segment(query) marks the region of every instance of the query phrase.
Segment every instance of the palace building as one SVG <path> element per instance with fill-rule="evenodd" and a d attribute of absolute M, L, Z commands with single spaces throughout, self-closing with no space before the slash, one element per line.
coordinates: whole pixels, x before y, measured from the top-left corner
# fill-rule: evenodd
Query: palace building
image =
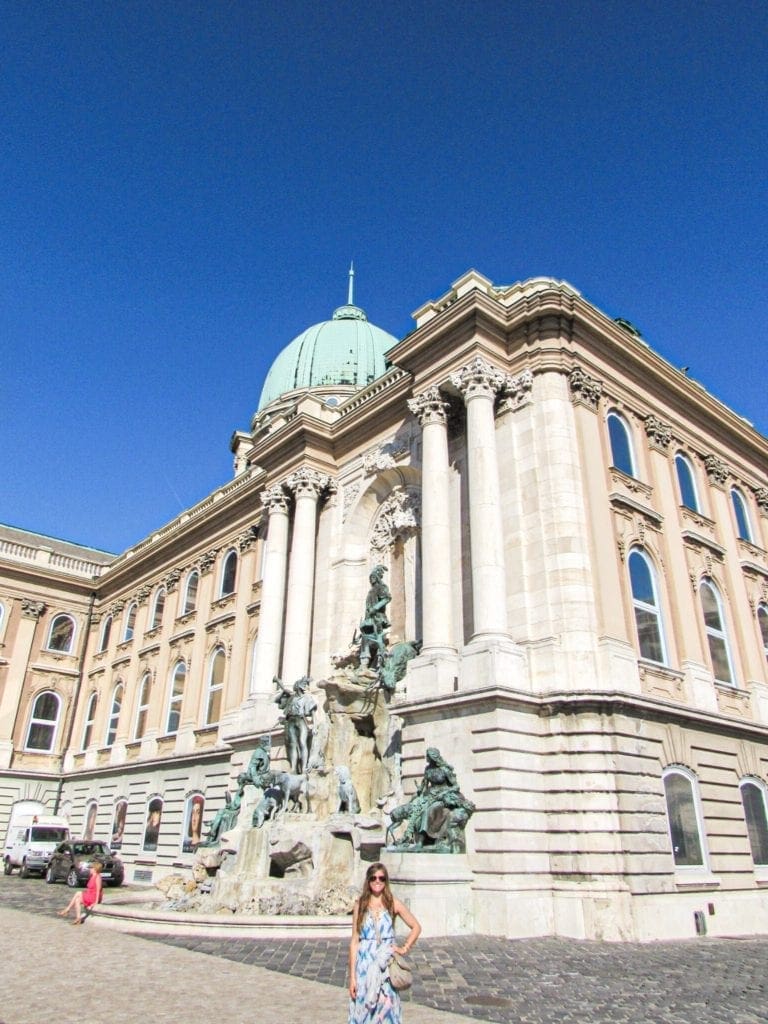
<path fill-rule="evenodd" d="M 208 497 L 117 556 L 10 527 L 0 527 L 0 839 L 19 804 L 66 816 L 77 835 L 89 831 L 119 847 L 129 881 L 150 882 L 193 861 L 201 817 L 211 820 L 260 737 L 271 733 L 277 761 L 282 750 L 273 676 L 291 682 L 308 673 L 319 704 L 334 658 L 346 654 L 359 621 L 372 565 L 387 567 L 391 640 L 423 640 L 392 700 L 400 719 L 403 792 L 410 796 L 428 746 L 439 747 L 477 808 L 466 833 L 472 883 L 471 928 L 480 934 L 630 939 L 739 934 L 768 931 L 768 439 L 658 354 L 627 321 L 610 319 L 565 282 L 542 277 L 500 287 L 472 270 L 414 313 L 415 329 L 400 341 L 373 325 L 352 300 L 290 343 L 274 360 L 249 429 L 233 433 L 234 476 Z"/>

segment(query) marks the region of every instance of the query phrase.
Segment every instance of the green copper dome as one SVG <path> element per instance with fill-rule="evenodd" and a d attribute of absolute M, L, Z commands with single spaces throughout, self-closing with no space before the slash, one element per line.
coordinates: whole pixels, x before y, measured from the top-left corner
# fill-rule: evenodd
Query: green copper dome
<path fill-rule="evenodd" d="M 386 367 L 385 352 L 397 343 L 397 338 L 368 322 L 365 312 L 351 302 L 336 309 L 331 320 L 321 322 L 306 329 L 281 351 L 270 368 L 263 387 L 258 407 L 260 411 L 284 394 L 298 389 L 331 388 L 338 386 L 345 395 L 362 388 L 384 373 Z"/>

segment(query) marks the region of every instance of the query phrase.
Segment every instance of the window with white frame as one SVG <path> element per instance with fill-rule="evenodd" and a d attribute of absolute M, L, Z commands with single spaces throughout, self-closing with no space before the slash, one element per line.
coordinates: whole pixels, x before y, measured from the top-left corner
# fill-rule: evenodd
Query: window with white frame
<path fill-rule="evenodd" d="M 47 646 L 47 650 L 63 653 L 71 653 L 73 648 L 75 629 L 75 624 L 73 618 L 65 613 L 54 617 L 51 623 L 48 637 Z"/>
<path fill-rule="evenodd" d="M 151 695 L 151 684 L 152 678 L 150 672 L 145 672 L 142 678 L 139 686 L 136 719 L 134 731 L 134 740 L 139 740 L 143 738 L 145 734 Z"/>
<path fill-rule="evenodd" d="M 681 451 L 675 455 L 675 466 L 681 503 L 685 507 L 699 513 L 700 508 L 693 467 L 689 459 Z"/>
<path fill-rule="evenodd" d="M 93 692 L 89 697 L 86 709 L 82 740 L 81 745 L 81 750 L 84 751 L 90 747 L 95 719 L 97 704 L 97 693 Z"/>
<path fill-rule="evenodd" d="M 766 787 L 762 782 L 755 779 L 744 779 L 740 785 L 740 790 L 749 839 L 750 847 L 754 864 L 760 866 L 768 866 L 768 818 L 766 800 Z"/>
<path fill-rule="evenodd" d="M 665 770 L 663 780 L 670 837 L 675 866 L 679 868 L 706 868 L 704 849 L 702 822 L 695 777 L 683 768 L 672 767 Z"/>
<path fill-rule="evenodd" d="M 183 702 L 186 679 L 186 665 L 180 661 L 175 667 L 172 674 L 166 723 L 166 734 L 177 733 L 179 727 Z"/>
<path fill-rule="evenodd" d="M 717 682 L 733 685 L 735 679 L 730 646 L 726 629 L 721 596 L 713 581 L 705 578 L 700 583 L 700 594 L 713 674 Z"/>
<path fill-rule="evenodd" d="M 753 536 L 747 504 L 743 494 L 738 488 L 734 487 L 731 490 L 731 500 L 735 519 L 737 535 L 740 539 L 749 542 L 753 542 Z"/>
<path fill-rule="evenodd" d="M 196 609 L 199 584 L 199 573 L 195 570 L 188 575 L 184 592 L 183 615 L 189 614 Z"/>
<path fill-rule="evenodd" d="M 205 725 L 212 725 L 218 723 L 220 717 L 226 658 L 223 648 L 219 647 L 214 652 L 210 663 L 207 693 Z"/>
<path fill-rule="evenodd" d="M 157 629 L 161 626 L 165 604 L 166 594 L 165 588 L 161 587 L 156 591 L 152 607 L 152 612 L 150 622 L 150 631 Z"/>
<path fill-rule="evenodd" d="M 236 551 L 230 550 L 223 561 L 219 597 L 225 597 L 235 592 L 238 558 Z"/>
<path fill-rule="evenodd" d="M 636 628 L 640 653 L 641 657 L 660 664 L 668 664 L 657 582 L 654 567 L 647 553 L 642 548 L 633 548 L 629 553 L 628 564 Z"/>
<path fill-rule="evenodd" d="M 134 601 L 127 609 L 123 634 L 123 643 L 132 640 L 134 635 L 137 612 L 137 605 Z"/>
<path fill-rule="evenodd" d="M 52 691 L 43 691 L 36 696 L 32 708 L 25 744 L 25 750 L 37 752 L 51 752 L 54 748 L 61 705 L 60 697 Z"/>
<path fill-rule="evenodd" d="M 122 705 L 124 689 L 122 682 L 118 682 L 113 691 L 109 717 L 106 734 L 105 743 L 105 747 L 110 747 L 114 744 L 117 732 L 120 714 Z"/>
<path fill-rule="evenodd" d="M 764 654 L 768 661 L 768 606 L 761 604 L 757 610 L 757 618 L 760 631 Z"/>
<path fill-rule="evenodd" d="M 113 619 L 111 615 L 108 615 L 103 621 L 99 645 L 99 651 L 100 653 L 108 649 L 109 644 Z"/>
<path fill-rule="evenodd" d="M 607 420 L 611 452 L 612 466 L 630 476 L 636 476 L 635 463 L 631 431 L 625 419 L 617 411 L 613 410 L 608 413 Z"/>

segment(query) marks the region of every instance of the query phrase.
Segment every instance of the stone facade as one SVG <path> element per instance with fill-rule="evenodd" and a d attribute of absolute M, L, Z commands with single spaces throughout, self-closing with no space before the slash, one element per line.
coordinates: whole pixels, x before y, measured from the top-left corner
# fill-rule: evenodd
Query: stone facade
<path fill-rule="evenodd" d="M 0 836 L 15 800 L 36 799 L 83 830 L 89 804 L 97 803 L 96 835 L 110 839 L 118 804 L 128 802 L 119 840 L 129 879 L 151 881 L 192 861 L 185 834 L 191 797 L 204 797 L 206 821 L 212 817 L 260 736 L 271 734 L 276 762 L 282 755 L 272 677 L 325 679 L 355 634 L 372 564 L 385 564 L 392 593 L 390 639 L 424 640 L 393 700 L 402 728 L 403 791 L 410 794 L 428 746 L 438 746 L 453 764 L 464 793 L 478 806 L 468 829 L 467 862 L 473 876 L 470 928 L 484 934 L 641 939 L 693 935 L 695 911 L 707 913 L 709 934 L 764 932 L 768 903 L 768 553 L 768 440 L 563 282 L 541 278 L 502 289 L 470 271 L 444 297 L 415 312 L 416 329 L 388 353 L 390 369 L 336 406 L 310 391 L 282 399 L 233 436 L 237 476 L 193 508 L 117 557 L 0 527 Z M 158 840 L 147 842 L 147 813 L 151 801 L 163 801 Z"/>

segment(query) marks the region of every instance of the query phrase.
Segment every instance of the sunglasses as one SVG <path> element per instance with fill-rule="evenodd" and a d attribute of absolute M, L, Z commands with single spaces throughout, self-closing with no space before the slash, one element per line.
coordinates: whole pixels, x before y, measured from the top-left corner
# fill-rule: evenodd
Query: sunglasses
<path fill-rule="evenodd" d="M 386 882 L 387 878 L 384 874 L 376 874 L 369 877 L 369 882 L 375 881 Z"/>

